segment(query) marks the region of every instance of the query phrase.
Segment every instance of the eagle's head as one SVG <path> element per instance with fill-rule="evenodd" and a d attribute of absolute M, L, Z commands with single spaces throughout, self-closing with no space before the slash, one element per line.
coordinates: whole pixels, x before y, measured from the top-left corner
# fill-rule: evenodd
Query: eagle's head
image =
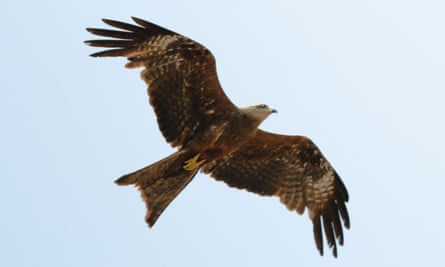
<path fill-rule="evenodd" d="M 249 106 L 240 108 L 241 112 L 251 117 L 256 119 L 260 122 L 264 121 L 270 114 L 275 113 L 278 111 L 274 109 L 265 104 L 259 104 L 257 105 Z"/>

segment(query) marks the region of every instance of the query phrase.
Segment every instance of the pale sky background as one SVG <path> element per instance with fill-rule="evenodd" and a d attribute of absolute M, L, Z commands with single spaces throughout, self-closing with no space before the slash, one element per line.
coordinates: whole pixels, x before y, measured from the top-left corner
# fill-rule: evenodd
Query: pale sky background
<path fill-rule="evenodd" d="M 365 266 L 443 266 L 445 207 L 444 181 L 445 151 L 445 1 L 374 0 L 370 1 L 231 1 L 146 1 L 6 1 L 1 8 L 0 143 L 1 180 L 0 197 L 0 266 Z M 98 50 L 82 44 L 91 37 L 85 27 L 103 27 L 102 17 L 128 21 L 130 16 L 138 16 L 188 36 L 207 46 L 216 55 L 219 78 L 231 100 L 240 105 L 267 103 L 279 110 L 264 123 L 261 128 L 280 133 L 308 135 L 317 144 L 342 177 L 350 193 L 351 230 L 345 233 L 345 246 L 339 248 L 339 259 L 334 259 L 328 251 L 320 258 L 313 240 L 311 223 L 306 214 L 300 216 L 287 210 L 276 198 L 266 198 L 233 189 L 200 173 L 161 216 L 154 228 L 148 229 L 144 221 L 145 207 L 135 187 L 117 187 L 112 181 L 120 176 L 145 166 L 174 152 L 160 134 L 151 107 L 147 104 L 146 87 L 139 77 L 139 70 L 125 70 L 123 59 L 95 59 L 87 56 Z"/>

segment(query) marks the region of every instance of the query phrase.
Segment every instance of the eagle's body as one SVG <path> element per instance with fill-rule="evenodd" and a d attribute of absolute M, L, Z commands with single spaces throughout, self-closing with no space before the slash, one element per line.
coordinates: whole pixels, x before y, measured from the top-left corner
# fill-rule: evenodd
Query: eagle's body
<path fill-rule="evenodd" d="M 232 110 L 228 110 L 226 114 L 220 118 L 210 123 L 207 127 L 196 133 L 193 139 L 186 143 L 183 149 L 187 149 L 201 154 L 204 159 L 209 162 L 216 160 L 237 149 L 242 145 L 247 142 L 254 133 L 262 121 L 270 114 L 275 111 L 266 106 L 260 106 L 254 106 L 241 109 Z M 236 132 L 236 135 L 232 134 Z"/>
<path fill-rule="evenodd" d="M 333 247 L 334 256 L 337 256 L 336 239 L 342 246 L 343 240 L 342 220 L 345 227 L 349 229 L 349 218 L 345 203 L 348 199 L 346 188 L 335 171 L 316 146 L 307 137 L 279 135 L 262 131 L 258 127 L 274 110 L 266 105 L 256 105 L 243 108 L 236 107 L 225 95 L 217 79 L 214 56 L 205 47 L 188 38 L 156 25 L 137 18 L 132 18 L 139 26 L 111 20 L 103 22 L 122 30 L 88 29 L 91 33 L 101 36 L 116 38 L 112 39 L 86 41 L 91 46 L 106 47 L 111 49 L 96 53 L 91 56 L 126 56 L 129 61 L 126 66 L 130 68 L 145 67 L 140 76 L 147 83 L 150 102 L 156 114 L 160 130 L 171 145 L 178 148 L 177 152 L 147 167 L 119 178 L 116 182 L 120 185 L 137 185 L 147 206 L 146 222 L 152 226 L 163 211 L 200 170 L 232 186 L 262 195 L 279 197 L 289 210 L 294 210 L 301 214 L 307 207 L 314 226 L 314 235 L 317 247 L 322 255 L 323 251 L 322 224 L 329 246 Z"/>

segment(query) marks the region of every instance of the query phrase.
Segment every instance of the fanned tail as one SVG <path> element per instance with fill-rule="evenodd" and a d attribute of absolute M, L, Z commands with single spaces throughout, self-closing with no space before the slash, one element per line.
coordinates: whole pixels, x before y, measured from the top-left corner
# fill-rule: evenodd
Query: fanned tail
<path fill-rule="evenodd" d="M 149 166 L 129 174 L 123 176 L 115 181 L 117 185 L 129 185 L 133 184 L 140 190 L 142 197 L 146 204 L 147 212 L 145 219 L 149 226 L 152 227 L 165 209 L 194 177 L 199 169 L 189 170 L 184 169 L 183 164 L 192 154 L 184 150 L 181 150 Z"/>

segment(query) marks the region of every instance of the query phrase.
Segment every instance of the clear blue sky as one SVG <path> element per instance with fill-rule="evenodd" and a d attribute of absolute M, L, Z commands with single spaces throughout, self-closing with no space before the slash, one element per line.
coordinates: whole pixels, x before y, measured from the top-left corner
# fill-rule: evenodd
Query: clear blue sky
<path fill-rule="evenodd" d="M 0 19 L 2 27 L 0 93 L 0 162 L 2 171 L 0 193 L 0 266 L 344 266 L 438 266 L 443 263 L 444 240 L 445 134 L 445 4 L 441 1 L 244 1 L 227 1 L 217 4 L 207 1 L 43 1 L 8 1 L 3 4 Z M 264 123 L 262 128 L 280 133 L 308 135 L 318 145 L 342 177 L 350 192 L 351 230 L 345 233 L 345 246 L 339 249 L 339 259 L 334 259 L 330 254 L 320 257 L 314 246 L 311 224 L 307 216 L 289 212 L 276 198 L 264 198 L 232 188 L 199 174 L 165 212 L 154 227 L 149 230 L 144 221 L 145 207 L 134 187 L 117 187 L 112 180 L 168 155 L 173 151 L 162 138 L 146 96 L 146 86 L 139 78 L 139 71 L 123 69 L 124 59 L 94 59 L 87 56 L 96 50 L 83 44 L 84 40 L 92 38 L 84 29 L 88 27 L 103 27 L 100 19 L 104 17 L 128 21 L 130 16 L 138 16 L 172 29 L 204 44 L 215 54 L 221 82 L 231 100 L 240 105 L 267 103 L 279 110 Z"/>

